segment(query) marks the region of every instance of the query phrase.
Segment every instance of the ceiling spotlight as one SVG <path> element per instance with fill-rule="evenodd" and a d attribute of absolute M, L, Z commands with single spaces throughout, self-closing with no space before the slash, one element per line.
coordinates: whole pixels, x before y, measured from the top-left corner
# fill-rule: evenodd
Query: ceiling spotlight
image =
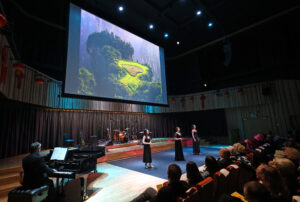
<path fill-rule="evenodd" d="M 169 36 L 168 33 L 165 33 L 164 36 L 166 38 L 170 37 Z"/>
<path fill-rule="evenodd" d="M 207 85 L 208 84 L 204 83 L 204 87 L 207 87 Z"/>
<path fill-rule="evenodd" d="M 180 45 L 180 42 L 178 41 L 175 43 L 178 45 Z"/>
<path fill-rule="evenodd" d="M 121 13 L 124 9 L 124 7 L 123 6 L 119 6 L 118 9 Z"/>
<path fill-rule="evenodd" d="M 150 24 L 149 27 L 149 29 L 154 29 L 154 25 L 152 24 Z"/>
<path fill-rule="evenodd" d="M 201 10 L 197 10 L 196 13 L 197 17 L 198 16 L 202 14 Z"/>
<path fill-rule="evenodd" d="M 213 22 L 209 22 L 208 25 L 209 28 L 213 27 Z"/>

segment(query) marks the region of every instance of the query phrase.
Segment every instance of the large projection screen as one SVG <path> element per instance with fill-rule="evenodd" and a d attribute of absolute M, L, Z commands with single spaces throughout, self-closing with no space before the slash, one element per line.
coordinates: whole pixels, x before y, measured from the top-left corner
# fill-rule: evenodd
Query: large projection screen
<path fill-rule="evenodd" d="M 160 47 L 115 25 L 80 8 L 70 3 L 69 21 L 68 44 L 66 72 L 64 87 L 64 95 L 70 95 L 85 96 L 95 98 L 121 100 L 131 102 L 137 102 L 164 105 L 168 104 L 167 99 L 164 57 L 164 50 Z"/>

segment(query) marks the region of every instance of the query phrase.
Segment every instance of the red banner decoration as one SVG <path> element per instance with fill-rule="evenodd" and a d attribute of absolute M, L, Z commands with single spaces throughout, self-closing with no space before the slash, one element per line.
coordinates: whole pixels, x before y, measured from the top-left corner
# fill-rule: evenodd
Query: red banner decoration
<path fill-rule="evenodd" d="M 43 78 L 39 77 L 35 79 L 35 81 L 37 84 L 41 84 L 41 85 L 45 83 L 45 80 Z"/>
<path fill-rule="evenodd" d="M 0 26 L 1 28 L 5 26 L 7 23 L 7 19 L 6 21 L 5 15 L 4 17 L 1 13 L 0 15 Z"/>
<path fill-rule="evenodd" d="M 183 98 L 180 100 L 181 102 L 183 108 L 185 104 L 185 98 Z"/>
<path fill-rule="evenodd" d="M 206 96 L 202 95 L 200 97 L 202 108 L 203 110 L 205 106 L 205 102 Z"/>
<path fill-rule="evenodd" d="M 24 74 L 23 72 L 25 69 L 25 65 L 19 62 L 15 62 L 13 66 L 15 70 L 15 76 L 17 79 L 17 88 L 20 89 L 22 85 L 22 79 L 24 78 Z"/>
<path fill-rule="evenodd" d="M 192 102 L 194 101 L 194 97 L 193 96 L 188 99 Z"/>
<path fill-rule="evenodd" d="M 2 66 L 0 80 L 0 84 L 3 83 L 4 85 L 6 81 L 7 69 L 7 48 L 3 47 L 5 48 L 2 48 Z"/>
<path fill-rule="evenodd" d="M 172 98 L 171 101 L 173 103 L 175 103 L 175 98 Z"/>

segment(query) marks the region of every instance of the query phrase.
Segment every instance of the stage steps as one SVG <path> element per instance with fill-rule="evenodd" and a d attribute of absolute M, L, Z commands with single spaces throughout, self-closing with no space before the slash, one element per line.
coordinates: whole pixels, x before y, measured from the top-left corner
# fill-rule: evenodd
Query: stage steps
<path fill-rule="evenodd" d="M 21 178 L 22 172 L 23 172 L 21 167 L 14 167 L 10 168 L 0 169 L 0 202 L 5 201 L 7 201 L 8 197 L 8 193 L 15 188 L 21 186 Z"/>

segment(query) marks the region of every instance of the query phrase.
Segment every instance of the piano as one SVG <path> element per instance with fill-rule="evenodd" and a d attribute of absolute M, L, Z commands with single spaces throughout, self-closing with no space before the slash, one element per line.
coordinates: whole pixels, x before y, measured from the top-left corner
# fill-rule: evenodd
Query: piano
<path fill-rule="evenodd" d="M 60 193 L 60 186 L 63 192 L 64 182 L 64 178 L 73 179 L 80 179 L 81 187 L 81 196 L 83 197 L 83 201 L 87 199 L 86 188 L 87 190 L 87 180 L 88 176 L 92 171 L 97 172 L 96 167 L 97 163 L 97 159 L 105 155 L 105 146 L 96 146 L 94 147 L 86 146 L 84 147 L 68 149 L 65 157 L 61 160 L 51 160 L 53 151 L 48 155 L 45 159 L 49 166 L 49 167 L 57 170 L 56 172 L 49 174 L 49 177 L 55 177 L 57 186 L 57 192 Z"/>

